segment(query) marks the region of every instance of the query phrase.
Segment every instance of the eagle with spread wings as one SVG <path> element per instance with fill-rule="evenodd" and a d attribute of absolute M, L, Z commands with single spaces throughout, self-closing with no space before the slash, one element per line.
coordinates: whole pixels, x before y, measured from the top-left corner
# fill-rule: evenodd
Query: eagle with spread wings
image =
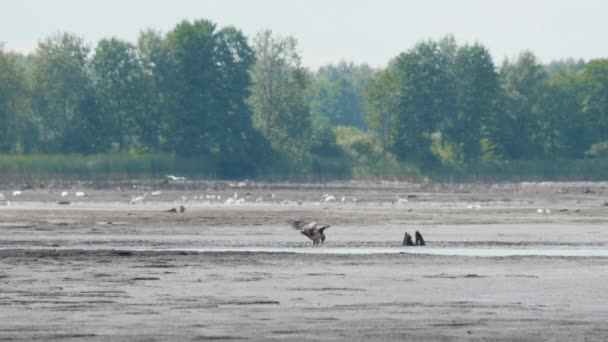
<path fill-rule="evenodd" d="M 318 245 L 320 243 L 324 243 L 326 237 L 324 233 L 325 229 L 329 228 L 331 225 L 322 225 L 315 221 L 310 222 L 302 221 L 292 221 L 291 226 L 295 229 L 300 230 L 301 233 L 311 239 L 314 245 Z"/>

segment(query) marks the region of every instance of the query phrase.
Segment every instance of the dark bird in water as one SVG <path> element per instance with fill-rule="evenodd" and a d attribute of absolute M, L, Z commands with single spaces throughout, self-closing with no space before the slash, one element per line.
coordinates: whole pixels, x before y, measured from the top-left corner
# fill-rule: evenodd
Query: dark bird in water
<path fill-rule="evenodd" d="M 185 208 L 183 205 L 180 205 L 179 209 L 180 213 L 184 213 L 186 209 Z"/>
<path fill-rule="evenodd" d="M 406 232 L 404 236 L 404 238 L 402 244 L 404 246 L 414 246 L 414 244 L 412 240 L 412 238 L 410 234 Z"/>
<path fill-rule="evenodd" d="M 424 246 L 425 246 L 425 242 L 422 236 L 419 232 L 420 231 L 416 231 L 415 234 L 415 245 Z"/>
<path fill-rule="evenodd" d="M 306 236 L 313 241 L 313 245 L 316 245 L 320 243 L 324 243 L 326 237 L 323 231 L 331 226 L 329 225 L 321 225 L 314 221 L 310 222 L 300 221 L 292 221 L 291 226 L 295 229 L 300 230 L 302 234 Z"/>
<path fill-rule="evenodd" d="M 176 213 L 177 211 L 177 209 L 176 208 L 172 208 L 166 211 L 167 212 L 172 213 Z"/>

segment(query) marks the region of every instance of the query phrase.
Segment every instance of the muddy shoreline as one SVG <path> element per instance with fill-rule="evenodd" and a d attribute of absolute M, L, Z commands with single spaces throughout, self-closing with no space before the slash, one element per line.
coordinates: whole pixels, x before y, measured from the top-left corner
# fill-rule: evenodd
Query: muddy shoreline
<path fill-rule="evenodd" d="M 317 219 L 331 224 L 326 243 L 319 250 L 399 249 L 404 232 L 422 231 L 430 249 L 608 250 L 608 208 L 603 204 L 608 196 L 607 183 L 543 183 L 364 186 L 350 183 L 346 186 L 320 188 L 301 186 L 274 188 L 257 185 L 196 189 L 158 188 L 102 189 L 83 188 L 23 190 L 19 196 L 11 196 L 12 189 L 0 190 L 11 204 L 0 206 L 0 340 L 107 341 L 305 340 L 516 341 L 605 341 L 608 337 L 605 285 L 608 281 L 608 257 L 578 256 L 524 256 L 483 257 L 410 254 L 356 254 L 240 252 L 234 248 L 307 251 L 311 243 L 287 225 L 290 219 Z M 161 191 L 135 206 L 128 204 L 132 196 Z M 171 251 L 171 249 L 224 248 L 224 252 Z M 184 214 L 164 212 L 181 204 L 187 208 Z M 104 249 L 118 248 L 123 250 L 77 250 L 79 246 Z M 243 204 L 225 204 L 234 194 Z M 337 201 L 324 202 L 325 192 L 335 196 Z M 135 248 L 168 249 L 138 252 Z M 85 196 L 75 198 L 75 191 L 85 191 Z M 56 204 L 62 198 L 70 201 L 69 205 Z"/>

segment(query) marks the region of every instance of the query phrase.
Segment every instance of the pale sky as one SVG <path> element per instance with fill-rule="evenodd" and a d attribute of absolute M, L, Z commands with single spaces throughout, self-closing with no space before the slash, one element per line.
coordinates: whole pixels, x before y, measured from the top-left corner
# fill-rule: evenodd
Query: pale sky
<path fill-rule="evenodd" d="M 281 35 L 291 35 L 297 38 L 304 65 L 313 68 L 326 64 L 347 60 L 382 68 L 392 58 L 422 40 L 453 34 L 460 44 L 467 42 L 480 42 L 488 48 L 498 64 L 504 57 L 513 57 L 526 48 L 532 51 L 544 62 L 570 57 L 588 59 L 608 56 L 608 0 L 418 0 L 175 0 L 171 1 L 139 0 L 1 0 L 0 5 L 0 41 L 4 41 L 6 49 L 29 53 L 36 48 L 38 40 L 54 33 L 67 31 L 80 35 L 94 47 L 99 39 L 113 36 L 135 42 L 140 29 L 151 28 L 167 32 L 183 19 L 207 18 L 220 26 L 234 25 L 250 37 L 261 29 L 268 28 Z"/>

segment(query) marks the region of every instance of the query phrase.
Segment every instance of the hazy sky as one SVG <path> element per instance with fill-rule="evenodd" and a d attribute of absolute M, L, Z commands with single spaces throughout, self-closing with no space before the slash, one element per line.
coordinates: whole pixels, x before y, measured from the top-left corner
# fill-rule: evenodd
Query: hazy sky
<path fill-rule="evenodd" d="M 0 41 L 4 41 L 6 49 L 30 52 L 36 48 L 38 40 L 53 33 L 67 31 L 80 35 L 93 45 L 101 38 L 114 36 L 134 42 L 140 30 L 148 27 L 168 32 L 182 19 L 207 18 L 221 26 L 234 25 L 250 37 L 264 27 L 282 35 L 294 35 L 298 40 L 304 64 L 312 68 L 342 60 L 368 63 L 373 66 L 384 66 L 389 59 L 410 48 L 418 41 L 453 34 L 459 43 L 479 41 L 488 47 L 497 63 L 505 57 L 513 57 L 525 49 L 532 50 L 543 62 L 570 57 L 587 59 L 608 56 L 608 0 L 418 0 L 181 0 L 165 1 L 143 0 L 2 0 L 0 4 Z"/>

